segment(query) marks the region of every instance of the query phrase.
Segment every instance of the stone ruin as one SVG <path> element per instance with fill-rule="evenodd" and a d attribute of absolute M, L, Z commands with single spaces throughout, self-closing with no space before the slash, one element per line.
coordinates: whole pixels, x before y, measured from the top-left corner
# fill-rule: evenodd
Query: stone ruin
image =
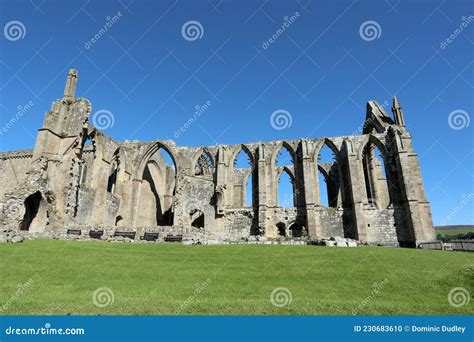
<path fill-rule="evenodd" d="M 34 149 L 0 153 L 0 233 L 19 240 L 16 236 L 33 237 L 66 238 L 70 236 L 133 241 L 182 241 L 188 243 L 224 243 L 286 241 L 290 243 L 316 243 L 320 241 L 357 241 L 363 244 L 414 247 L 421 242 L 435 239 L 429 202 L 426 198 L 417 155 L 413 149 L 411 136 L 406 128 L 402 108 L 395 97 L 392 106 L 393 118 L 375 101 L 368 101 L 365 121 L 358 134 L 331 138 L 315 138 L 201 147 L 178 146 L 171 140 L 157 140 L 149 142 L 119 142 L 96 128 L 90 121 L 92 106 L 87 99 L 74 97 L 79 73 L 72 68 L 68 75 L 63 97 L 53 102 L 38 133 Z M 291 178 L 293 190 L 290 207 L 280 207 L 278 201 L 279 178 L 284 171 Z M 235 160 L 239 152 L 248 155 L 249 166 L 245 168 L 236 167 Z M 319 160 L 320 151 L 325 146 L 332 150 L 333 160 L 324 163 Z M 292 156 L 282 167 L 275 162 L 283 148 Z M 246 207 L 247 182 L 251 182 L 252 204 Z M 328 205 L 323 205 L 320 196 L 320 188 L 327 189 Z M 324 176 L 324 184 L 319 183 L 318 171 Z"/>

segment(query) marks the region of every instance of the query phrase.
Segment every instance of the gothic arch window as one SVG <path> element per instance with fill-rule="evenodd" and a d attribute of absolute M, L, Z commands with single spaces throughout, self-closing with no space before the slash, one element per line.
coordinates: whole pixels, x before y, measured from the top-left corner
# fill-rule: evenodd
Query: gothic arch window
<path fill-rule="evenodd" d="M 196 161 L 194 169 L 195 170 L 194 172 L 196 176 L 208 176 L 213 174 L 214 166 L 214 162 L 212 157 L 208 151 L 204 150 L 201 154 Z"/>
<path fill-rule="evenodd" d="M 317 157 L 317 180 L 319 184 L 319 197 L 321 205 L 328 207 L 337 207 L 340 203 L 340 185 L 339 172 L 336 155 L 334 148 L 329 146 L 327 142 L 325 142 L 319 151 Z"/>
<path fill-rule="evenodd" d="M 86 184 L 88 175 L 88 171 L 92 171 L 93 162 L 96 157 L 96 151 L 95 142 L 92 135 L 88 135 L 84 140 L 81 146 L 81 153 L 80 151 L 81 159 L 79 176 L 79 185 L 82 186 Z"/>
<path fill-rule="evenodd" d="M 298 185 L 296 180 L 295 155 L 290 147 L 284 143 L 276 152 L 274 155 L 274 159 L 273 163 L 275 171 L 278 176 L 275 189 L 277 204 L 281 207 L 297 207 L 298 201 Z"/>
<path fill-rule="evenodd" d="M 371 141 L 369 141 L 364 148 L 362 158 L 365 187 L 367 202 L 370 206 L 377 208 L 387 208 L 392 201 L 392 191 L 390 191 L 390 181 L 388 175 L 386 161 L 386 156 L 381 151 L 379 147 Z"/>
<path fill-rule="evenodd" d="M 275 155 L 274 165 L 282 167 L 291 165 L 292 167 L 295 163 L 295 155 L 293 151 L 288 145 L 284 143 L 278 150 L 278 151 Z"/>
<path fill-rule="evenodd" d="M 174 219 L 174 198 L 176 187 L 176 165 L 172 156 L 169 151 L 160 145 L 156 150 L 152 150 L 146 161 L 143 172 L 140 176 L 142 180 L 140 184 L 138 205 L 137 216 L 135 220 L 137 226 L 172 226 Z"/>
<path fill-rule="evenodd" d="M 278 202 L 278 207 L 284 207 L 288 208 L 292 207 L 296 207 L 296 199 L 295 182 L 293 176 L 287 167 L 284 167 L 278 178 L 277 194 Z"/>
<path fill-rule="evenodd" d="M 119 150 L 117 150 L 114 154 L 112 164 L 111 171 L 110 171 L 108 180 L 107 189 L 108 192 L 114 194 L 116 191 L 118 173 L 119 173 L 120 162 L 119 155 Z"/>
<path fill-rule="evenodd" d="M 241 148 L 232 161 L 233 169 L 232 179 L 233 183 L 233 197 L 232 201 L 234 207 L 242 208 L 245 207 L 252 207 L 255 202 L 256 202 L 254 197 L 257 191 L 255 191 L 257 178 L 253 164 L 253 159 L 251 153 L 246 148 Z"/>

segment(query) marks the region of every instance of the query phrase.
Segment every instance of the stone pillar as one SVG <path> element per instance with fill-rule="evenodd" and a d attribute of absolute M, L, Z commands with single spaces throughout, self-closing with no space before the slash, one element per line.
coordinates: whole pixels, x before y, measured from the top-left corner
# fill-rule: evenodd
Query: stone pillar
<path fill-rule="evenodd" d="M 348 178 L 349 178 L 347 186 L 350 187 L 350 196 L 349 201 L 351 202 L 352 210 L 353 225 L 357 230 L 358 239 L 363 242 L 367 242 L 368 240 L 365 218 L 364 217 L 364 199 L 366 198 L 365 191 L 364 176 L 362 168 L 362 160 L 358 159 L 353 144 L 355 143 L 350 140 L 345 140 L 344 143 L 346 146 L 347 155 L 346 156 L 347 160 Z M 341 153 L 340 158 L 344 157 Z"/>
<path fill-rule="evenodd" d="M 217 200 L 216 207 L 217 215 L 224 215 L 224 208 L 226 204 L 226 199 L 225 197 L 229 190 L 228 188 L 226 192 L 226 170 L 227 170 L 225 162 L 225 151 L 223 147 L 219 145 L 218 150 L 216 168 L 216 202 Z"/>
<path fill-rule="evenodd" d="M 391 140 L 395 144 L 396 150 L 395 155 L 399 174 L 398 175 L 401 187 L 400 191 L 402 192 L 401 197 L 402 203 L 410 219 L 407 223 L 407 229 L 412 229 L 416 243 L 435 239 L 435 235 L 432 220 L 431 211 L 425 195 L 418 158 L 417 154 L 413 151 L 411 138 L 408 133 L 398 134 L 394 133 Z"/>
<path fill-rule="evenodd" d="M 316 186 L 315 171 L 308 152 L 308 141 L 304 139 L 301 142 L 301 161 L 303 180 L 303 184 L 302 188 L 304 192 L 304 199 L 306 210 L 307 223 L 308 235 L 311 237 L 320 237 L 320 230 L 316 222 L 315 203 L 315 197 L 317 197 Z"/>
<path fill-rule="evenodd" d="M 69 73 L 68 74 L 63 97 L 66 100 L 70 100 L 74 99 L 75 95 L 76 87 L 77 87 L 78 73 L 76 69 L 70 69 Z"/>
<path fill-rule="evenodd" d="M 258 183 L 257 195 L 258 199 L 258 223 L 259 229 L 261 234 L 266 234 L 267 219 L 266 214 L 267 216 L 267 181 L 266 164 L 265 151 L 264 144 L 259 144 L 257 152 L 257 156 L 254 167 L 257 167 Z"/>
<path fill-rule="evenodd" d="M 132 182 L 132 188 L 130 206 L 130 222 L 132 226 L 136 227 L 141 224 L 137 222 L 139 206 L 140 204 L 139 202 L 140 192 L 142 181 L 141 179 L 133 179 Z"/>

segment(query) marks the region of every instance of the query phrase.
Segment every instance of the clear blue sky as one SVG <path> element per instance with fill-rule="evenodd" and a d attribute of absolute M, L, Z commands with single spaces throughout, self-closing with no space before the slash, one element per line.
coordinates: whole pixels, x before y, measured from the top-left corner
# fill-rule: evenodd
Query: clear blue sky
<path fill-rule="evenodd" d="M 75 67 L 79 72 L 78 96 L 90 98 L 94 111 L 105 109 L 113 113 L 115 123 L 104 131 L 119 140 L 175 139 L 178 145 L 206 145 L 314 137 L 349 135 L 358 130 L 364 119 L 366 102 L 372 98 L 382 104 L 389 103 L 395 94 L 400 98 L 420 161 L 428 198 L 431 202 L 435 224 L 474 224 L 474 199 L 463 204 L 463 198 L 473 192 L 473 122 L 461 129 L 452 129 L 448 123 L 449 113 L 462 109 L 461 116 L 470 120 L 473 114 L 473 51 L 474 35 L 473 6 L 471 1 L 255 1 L 229 0 L 175 1 L 10 1 L 0 0 L 0 20 L 2 27 L 14 20 L 22 22 L 20 37 L 5 32 L 0 38 L 0 129 L 15 116 L 18 106 L 33 105 L 16 123 L 0 136 L 0 151 L 32 148 L 44 115 L 53 100 L 61 97 L 68 68 Z M 210 108 L 176 140 L 174 134 L 192 114 L 195 106 L 211 102 Z M 288 128 L 276 131 L 270 123 L 271 113 L 282 108 L 291 114 L 292 122 Z M 192 42 L 183 38 L 182 27 L 187 21 L 198 21 L 203 29 L 202 36 Z M 118 11 L 122 14 L 88 50 L 85 46 Z M 360 26 L 367 21 L 376 21 L 376 36 L 361 35 Z M 286 18 L 296 14 L 300 14 L 281 35 L 276 33 Z M 454 39 L 442 49 L 441 44 L 453 33 Z M 275 34 L 277 38 L 264 49 L 263 45 Z M 465 25 L 462 32 L 454 34 L 464 21 Z"/>

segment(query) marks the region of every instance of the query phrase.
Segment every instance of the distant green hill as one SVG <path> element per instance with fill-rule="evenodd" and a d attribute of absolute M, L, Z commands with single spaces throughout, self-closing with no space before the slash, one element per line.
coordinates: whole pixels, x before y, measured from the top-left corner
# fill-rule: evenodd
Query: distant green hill
<path fill-rule="evenodd" d="M 445 226 L 435 226 L 436 231 L 441 230 L 467 230 L 474 231 L 474 225 L 449 225 Z"/>
<path fill-rule="evenodd" d="M 474 225 L 453 225 L 449 226 L 436 226 L 435 229 L 437 238 L 444 241 L 448 240 L 457 239 L 471 239 L 474 234 Z"/>

